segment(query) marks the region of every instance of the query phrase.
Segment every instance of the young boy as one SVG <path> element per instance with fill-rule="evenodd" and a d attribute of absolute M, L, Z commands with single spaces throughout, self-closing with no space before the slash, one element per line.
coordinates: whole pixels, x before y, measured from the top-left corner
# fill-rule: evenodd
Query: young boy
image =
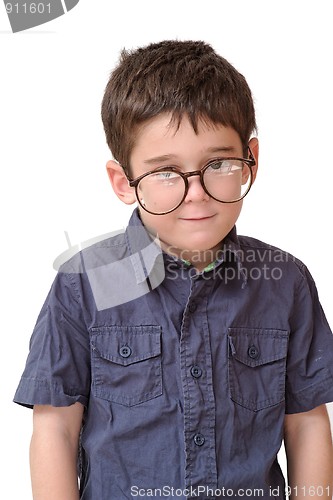
<path fill-rule="evenodd" d="M 119 500 L 137 498 L 286 498 L 285 482 L 276 457 L 284 438 L 288 461 L 289 491 L 292 499 L 332 498 L 332 441 L 325 403 L 333 400 L 333 337 L 318 300 L 315 284 L 305 266 L 289 254 L 252 238 L 237 236 L 235 225 L 242 207 L 242 201 L 256 178 L 258 163 L 258 140 L 252 135 L 256 127 L 252 96 L 244 77 L 204 42 L 165 41 L 123 54 L 108 83 L 102 105 L 102 116 L 108 143 L 115 159 L 106 165 L 115 194 L 126 204 L 138 203 L 125 232 L 90 246 L 61 267 L 41 312 L 32 337 L 26 367 L 15 396 L 15 402 L 34 408 L 31 454 L 32 486 L 35 500 Z"/>

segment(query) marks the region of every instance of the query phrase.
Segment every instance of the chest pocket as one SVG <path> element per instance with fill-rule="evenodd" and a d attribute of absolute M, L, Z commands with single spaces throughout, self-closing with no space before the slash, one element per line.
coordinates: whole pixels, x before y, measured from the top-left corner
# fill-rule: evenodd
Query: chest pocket
<path fill-rule="evenodd" d="M 282 402 L 285 398 L 286 359 L 287 355 L 289 333 L 283 330 L 239 328 L 228 328 L 229 354 L 228 364 L 230 397 L 236 403 L 253 411 L 258 411 Z"/>
<path fill-rule="evenodd" d="M 161 326 L 109 326 L 93 329 L 91 339 L 92 365 L 92 392 L 97 397 L 127 406 L 132 406 L 152 399 L 162 394 L 161 345 Z"/>

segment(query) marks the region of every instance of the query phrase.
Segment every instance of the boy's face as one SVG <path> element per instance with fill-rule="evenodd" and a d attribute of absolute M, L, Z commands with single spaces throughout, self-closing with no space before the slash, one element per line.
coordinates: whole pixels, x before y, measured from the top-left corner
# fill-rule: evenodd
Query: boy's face
<path fill-rule="evenodd" d="M 170 125 L 170 114 L 163 114 L 149 121 L 141 128 L 131 155 L 131 175 L 133 179 L 160 166 L 173 166 L 184 172 L 199 170 L 211 160 L 226 157 L 243 157 L 242 142 L 234 129 L 220 125 L 208 125 L 200 121 L 196 135 L 187 117 L 183 118 L 179 128 L 175 125 Z M 141 219 L 148 230 L 159 238 L 163 249 L 167 252 L 190 261 L 199 269 L 210 263 L 220 247 L 222 241 L 232 228 L 237 220 L 242 207 L 242 201 L 229 204 L 220 203 L 211 198 L 202 188 L 199 176 L 188 177 L 189 187 L 185 201 L 174 211 L 165 215 L 152 215 L 139 207 Z M 110 161 L 107 166 L 110 179 L 116 194 L 126 203 L 132 203 L 136 201 L 134 188 L 130 188 L 126 178 L 118 164 Z M 250 145 L 257 164 L 253 168 L 254 178 L 257 168 L 258 146 L 257 139 L 251 139 Z"/>

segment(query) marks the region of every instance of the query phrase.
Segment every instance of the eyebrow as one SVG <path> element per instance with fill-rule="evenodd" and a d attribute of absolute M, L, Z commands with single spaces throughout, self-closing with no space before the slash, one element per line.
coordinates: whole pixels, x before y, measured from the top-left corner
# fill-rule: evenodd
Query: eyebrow
<path fill-rule="evenodd" d="M 222 147 L 211 147 L 206 150 L 207 152 L 212 153 L 222 153 L 235 154 L 236 152 L 236 148 L 233 146 L 226 146 Z"/>
<path fill-rule="evenodd" d="M 210 147 L 205 150 L 204 153 L 217 154 L 217 153 L 230 154 L 235 154 L 236 150 L 236 148 L 232 146 L 219 146 L 217 147 Z M 148 165 L 152 165 L 160 163 L 166 161 L 174 160 L 177 159 L 177 155 L 171 154 L 165 154 L 167 155 L 163 155 L 155 157 L 154 157 L 144 160 L 144 163 Z"/>
<path fill-rule="evenodd" d="M 151 159 L 144 160 L 144 163 L 148 165 L 152 165 L 158 163 L 171 160 L 176 158 L 176 155 L 170 154 L 166 154 L 168 155 L 162 155 L 157 157 L 149 158 Z"/>

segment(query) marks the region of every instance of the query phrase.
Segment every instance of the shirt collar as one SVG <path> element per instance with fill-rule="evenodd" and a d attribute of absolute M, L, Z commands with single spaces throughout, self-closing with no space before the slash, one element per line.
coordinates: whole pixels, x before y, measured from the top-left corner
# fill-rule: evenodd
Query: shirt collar
<path fill-rule="evenodd" d="M 241 247 L 237 232 L 235 225 L 225 238 L 223 243 L 221 255 L 222 255 L 222 260 L 229 261 L 234 260 L 237 264 L 239 273 L 242 277 L 243 281 L 242 285 L 242 289 L 246 288 L 247 282 L 247 275 L 246 271 L 243 266 L 244 258 L 244 253 Z"/>
<path fill-rule="evenodd" d="M 126 243 L 127 243 L 130 253 L 130 257 L 136 279 L 137 284 L 143 283 L 145 281 L 152 275 L 152 273 L 157 271 L 156 267 L 158 267 L 158 275 L 160 276 L 162 271 L 164 274 L 164 267 L 161 246 L 160 248 L 158 238 L 154 239 L 151 237 L 141 221 L 137 207 L 132 214 L 127 228 L 125 232 Z"/>

